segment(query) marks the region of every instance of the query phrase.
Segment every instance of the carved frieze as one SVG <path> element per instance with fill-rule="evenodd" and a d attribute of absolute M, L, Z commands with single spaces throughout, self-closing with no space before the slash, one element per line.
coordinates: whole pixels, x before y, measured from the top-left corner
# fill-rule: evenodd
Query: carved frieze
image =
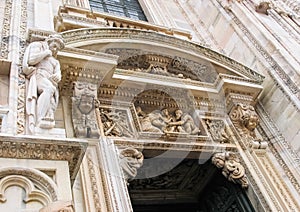
<path fill-rule="evenodd" d="M 215 141 L 221 143 L 228 143 L 230 142 L 230 138 L 227 131 L 228 131 L 225 124 L 223 120 L 205 119 L 205 122 L 208 130 L 214 142 Z"/>
<path fill-rule="evenodd" d="M 202 61 L 202 63 L 196 62 L 186 59 L 177 56 L 173 57 L 165 55 L 160 55 L 156 53 L 148 52 L 140 50 L 132 49 L 118 49 L 107 49 L 106 53 L 117 55 L 119 56 L 118 64 L 118 68 L 132 70 L 137 72 L 141 72 L 160 75 L 179 78 L 212 83 L 217 79 L 217 72 L 215 71 L 210 63 Z"/>
<path fill-rule="evenodd" d="M 98 113 L 102 124 L 103 131 L 105 136 L 110 136 L 123 137 L 121 136 L 129 137 L 133 137 L 134 133 L 132 129 L 128 118 L 128 114 L 126 110 L 122 109 L 116 109 L 100 107 L 96 109 L 100 112 Z"/>
<path fill-rule="evenodd" d="M 95 103 L 97 95 L 97 85 L 90 83 L 77 81 L 74 85 L 74 95 L 72 98 L 72 116 L 75 133 L 77 137 L 98 138 L 100 135 L 98 127 L 97 120 L 95 112 Z"/>
<path fill-rule="evenodd" d="M 253 106 L 239 103 L 235 106 L 232 109 L 229 115 L 232 122 L 238 131 L 245 145 L 251 148 L 260 149 L 265 149 L 267 146 L 267 142 L 258 137 L 256 132 L 256 128 L 259 122 L 259 118 L 256 112 L 255 111 Z"/>
<path fill-rule="evenodd" d="M 125 180 L 132 180 L 137 174 L 137 169 L 139 169 L 143 164 L 144 157 L 142 153 L 136 149 L 132 148 L 126 148 L 120 152 L 119 159 L 120 157 L 120 164 L 124 174 Z"/>
<path fill-rule="evenodd" d="M 240 184 L 243 188 L 247 188 L 249 184 L 245 174 L 245 170 L 243 166 L 242 166 L 238 157 L 236 153 L 230 152 L 224 152 L 222 153 L 215 153 L 212 158 L 212 162 L 217 168 L 222 169 L 222 174 L 230 181 Z"/>
<path fill-rule="evenodd" d="M 184 112 L 180 109 L 175 109 L 171 114 L 168 108 L 164 108 L 160 110 L 155 110 L 151 112 L 146 113 L 142 110 L 140 106 L 136 106 L 137 115 L 138 115 L 142 130 L 146 132 L 161 133 L 169 134 L 170 133 L 175 133 L 191 135 L 200 135 L 200 131 L 198 126 L 196 124 L 193 117 L 188 113 Z"/>

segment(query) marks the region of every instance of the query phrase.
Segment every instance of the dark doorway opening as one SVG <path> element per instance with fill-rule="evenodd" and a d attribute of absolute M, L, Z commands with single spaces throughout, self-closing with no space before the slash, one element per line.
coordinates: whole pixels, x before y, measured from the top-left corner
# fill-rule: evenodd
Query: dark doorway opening
<path fill-rule="evenodd" d="M 245 190 L 239 185 L 237 185 L 228 181 L 215 166 L 213 166 L 209 160 L 203 164 L 199 164 L 199 160 L 193 159 L 185 159 L 175 167 L 166 173 L 153 177 L 136 179 L 130 182 L 129 187 L 129 192 L 131 199 L 134 212 L 218 212 L 253 212 L 255 211 L 250 202 Z M 165 163 L 172 159 L 165 159 Z M 141 172 L 147 172 L 147 168 Z"/>

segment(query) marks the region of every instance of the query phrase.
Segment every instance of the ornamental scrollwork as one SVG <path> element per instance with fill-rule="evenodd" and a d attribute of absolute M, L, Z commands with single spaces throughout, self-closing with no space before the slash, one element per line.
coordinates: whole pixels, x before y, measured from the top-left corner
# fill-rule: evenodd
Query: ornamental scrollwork
<path fill-rule="evenodd" d="M 228 143 L 230 142 L 230 138 L 227 132 L 227 129 L 223 120 L 220 120 L 206 119 L 205 122 L 209 132 L 213 140 L 220 143 Z"/>
<path fill-rule="evenodd" d="M 124 175 L 126 181 L 130 181 L 130 180 L 134 179 L 137 174 L 137 171 L 143 164 L 144 157 L 142 153 L 136 149 L 132 148 L 126 148 L 120 152 L 119 159 L 120 157 L 120 165 L 123 171 Z"/>
<path fill-rule="evenodd" d="M 236 153 L 230 152 L 225 152 L 221 153 L 215 153 L 212 158 L 212 162 L 217 168 L 222 169 L 222 174 L 230 181 L 234 183 L 239 184 L 244 188 L 247 188 L 249 184 L 245 174 L 245 170 L 243 166 L 242 166 L 238 157 Z"/>
<path fill-rule="evenodd" d="M 229 115 L 231 120 L 238 131 L 246 146 L 256 149 L 266 149 L 267 145 L 267 142 L 258 137 L 256 132 L 256 128 L 259 123 L 259 118 L 253 106 L 246 104 L 239 103 L 235 106 L 234 106 Z"/>
<path fill-rule="evenodd" d="M 95 112 L 95 105 L 97 93 L 97 88 L 96 84 L 84 82 L 77 81 L 74 85 L 75 85 L 74 90 L 74 95 L 72 98 L 72 116 L 75 133 L 77 137 L 83 137 L 98 138 L 100 135 L 98 127 L 97 120 Z"/>

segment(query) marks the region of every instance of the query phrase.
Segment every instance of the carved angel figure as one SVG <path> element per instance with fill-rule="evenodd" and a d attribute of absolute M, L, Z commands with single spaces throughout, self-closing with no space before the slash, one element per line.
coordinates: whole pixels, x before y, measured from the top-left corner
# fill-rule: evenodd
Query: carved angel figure
<path fill-rule="evenodd" d="M 61 74 L 59 61 L 56 58 L 57 52 L 63 48 L 64 48 L 64 43 L 62 37 L 58 33 L 50 36 L 44 41 L 40 41 L 32 42 L 27 48 L 24 55 L 23 64 L 23 72 L 30 81 L 29 82 L 28 90 L 26 100 L 26 112 L 29 118 L 29 129 L 33 134 L 35 125 L 43 128 L 53 128 L 55 124 L 54 119 L 54 113 L 58 104 L 58 83 L 61 79 Z"/>

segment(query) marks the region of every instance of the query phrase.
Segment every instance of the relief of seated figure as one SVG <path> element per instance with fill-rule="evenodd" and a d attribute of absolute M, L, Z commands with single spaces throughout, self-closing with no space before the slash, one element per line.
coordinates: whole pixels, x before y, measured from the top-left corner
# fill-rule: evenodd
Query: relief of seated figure
<path fill-rule="evenodd" d="M 179 109 L 178 108 L 175 112 L 175 116 L 172 120 L 172 121 L 168 123 L 169 131 L 167 132 L 174 132 L 185 133 L 193 135 L 198 135 L 200 134 L 200 130 L 199 129 L 196 125 L 193 118 L 187 113 L 183 113 L 183 111 Z"/>
<path fill-rule="evenodd" d="M 170 115 L 168 108 L 164 108 L 160 111 L 154 111 L 148 114 L 147 114 L 143 111 L 142 110 L 140 106 L 139 105 L 136 109 L 142 129 L 142 131 L 149 132 L 172 133 L 182 133 L 194 135 L 198 135 L 200 134 L 200 130 L 199 129 L 196 125 L 193 118 L 188 114 L 184 113 L 180 110 L 179 109 L 175 111 L 175 116 Z"/>

